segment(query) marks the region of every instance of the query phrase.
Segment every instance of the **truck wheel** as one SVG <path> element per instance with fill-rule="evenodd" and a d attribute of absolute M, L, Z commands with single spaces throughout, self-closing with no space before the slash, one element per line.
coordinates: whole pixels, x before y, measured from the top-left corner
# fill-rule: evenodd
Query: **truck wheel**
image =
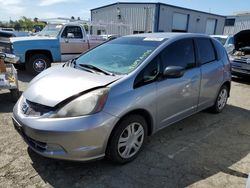
<path fill-rule="evenodd" d="M 30 73 L 34 75 L 36 75 L 40 73 L 44 70 L 51 66 L 51 61 L 49 57 L 43 54 L 35 54 L 31 56 L 28 60 L 28 62 L 26 62 L 25 67 L 26 65 L 26 70 Z"/>

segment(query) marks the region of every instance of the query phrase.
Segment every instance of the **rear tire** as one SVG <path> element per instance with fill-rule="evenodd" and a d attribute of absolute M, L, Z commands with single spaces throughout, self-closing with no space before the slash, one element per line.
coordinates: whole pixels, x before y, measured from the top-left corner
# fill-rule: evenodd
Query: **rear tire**
<path fill-rule="evenodd" d="M 141 150 L 147 137 L 148 130 L 147 129 L 147 123 L 145 119 L 141 116 L 139 115 L 129 115 L 122 119 L 116 126 L 110 137 L 106 152 L 106 156 L 111 160 L 116 163 L 123 164 L 127 163 L 133 160 L 137 157 Z"/>
<path fill-rule="evenodd" d="M 224 109 L 227 103 L 227 100 L 229 96 L 229 88 L 225 85 L 223 85 L 220 90 L 216 99 L 216 101 L 214 105 L 214 107 L 213 105 L 210 109 L 210 111 L 213 113 L 221 113 Z"/>
<path fill-rule="evenodd" d="M 36 75 L 40 73 L 51 66 L 51 62 L 50 58 L 46 55 L 42 54 L 33 54 L 35 55 L 31 55 L 27 62 L 25 64 L 26 70 L 30 73 L 34 75 Z"/>

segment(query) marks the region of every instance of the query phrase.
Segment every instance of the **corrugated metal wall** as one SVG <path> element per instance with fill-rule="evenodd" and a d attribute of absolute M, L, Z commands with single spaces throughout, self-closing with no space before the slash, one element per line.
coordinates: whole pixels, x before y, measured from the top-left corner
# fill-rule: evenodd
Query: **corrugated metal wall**
<path fill-rule="evenodd" d="M 225 17 L 197 11 L 193 11 L 188 9 L 175 7 L 173 6 L 155 3 L 156 4 L 141 4 L 131 3 L 133 4 L 126 3 L 116 4 L 112 5 L 93 10 L 91 12 L 91 18 L 93 22 L 98 22 L 113 23 L 113 25 L 110 25 L 105 28 L 97 27 L 93 27 L 93 34 L 98 34 L 99 29 L 99 35 L 101 30 L 105 30 L 102 34 L 112 34 L 125 35 L 132 34 L 136 32 L 152 32 L 156 31 L 167 32 L 173 32 L 173 17 L 174 13 L 188 14 L 188 23 L 187 32 L 198 33 L 206 33 L 207 21 L 212 19 L 216 20 L 216 25 L 215 29 L 214 34 L 223 34 L 224 29 Z M 159 23 L 155 24 L 158 16 L 156 10 L 159 5 Z M 120 26 L 114 23 L 125 24 Z M 158 28 L 154 28 L 157 24 Z"/>
<path fill-rule="evenodd" d="M 218 16 L 195 11 L 190 11 L 190 10 L 173 7 L 165 5 L 161 5 L 160 8 L 159 28 L 158 30 L 160 31 L 167 32 L 171 32 L 173 28 L 173 14 L 176 13 L 186 14 L 189 15 L 189 19 L 188 23 L 187 32 L 196 33 L 206 33 L 207 20 L 212 19 L 216 19 L 217 21 L 215 31 L 214 35 L 215 34 L 222 34 L 223 32 L 224 25 L 225 21 L 225 18 L 221 16 Z"/>
<path fill-rule="evenodd" d="M 239 16 L 231 16 L 227 18 L 234 18 L 235 20 L 235 25 L 233 26 L 225 26 L 224 29 L 224 35 L 233 35 L 243 30 L 245 30 L 250 29 L 250 15 L 243 15 Z"/>
<path fill-rule="evenodd" d="M 107 28 L 101 27 L 93 27 L 93 34 L 97 34 L 97 30 L 106 30 L 106 34 L 113 34 L 124 35 L 133 34 L 133 32 L 153 32 L 154 26 L 155 5 L 153 4 L 116 4 L 116 5 L 105 7 L 100 9 L 94 10 L 91 12 L 91 16 L 92 22 L 102 22 L 108 24 Z M 125 24 L 123 25 L 120 24 Z"/>

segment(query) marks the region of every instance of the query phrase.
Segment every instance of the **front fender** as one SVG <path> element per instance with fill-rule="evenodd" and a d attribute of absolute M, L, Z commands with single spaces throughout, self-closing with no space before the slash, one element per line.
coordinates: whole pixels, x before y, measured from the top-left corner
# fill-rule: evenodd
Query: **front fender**
<path fill-rule="evenodd" d="M 45 50 L 50 52 L 52 56 L 54 62 L 61 61 L 61 57 L 60 46 L 59 40 L 41 40 L 35 41 L 28 40 L 30 41 L 19 41 L 13 42 L 13 51 L 16 56 L 20 58 L 20 63 L 25 63 L 26 57 L 26 53 L 29 51 L 34 51 Z"/>

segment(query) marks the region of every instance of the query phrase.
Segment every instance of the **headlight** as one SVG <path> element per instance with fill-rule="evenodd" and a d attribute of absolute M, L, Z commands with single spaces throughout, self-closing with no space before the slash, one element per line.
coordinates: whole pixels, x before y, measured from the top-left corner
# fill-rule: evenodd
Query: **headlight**
<path fill-rule="evenodd" d="M 233 56 L 229 55 L 229 59 L 230 61 L 234 61 L 235 59 Z"/>
<path fill-rule="evenodd" d="M 107 88 L 101 88 L 85 94 L 77 98 L 70 102 L 60 109 L 54 114 L 49 117 L 54 118 L 58 118 L 71 117 L 75 117 L 80 116 L 93 114 L 101 111 L 103 108 L 107 99 L 109 89 Z"/>

